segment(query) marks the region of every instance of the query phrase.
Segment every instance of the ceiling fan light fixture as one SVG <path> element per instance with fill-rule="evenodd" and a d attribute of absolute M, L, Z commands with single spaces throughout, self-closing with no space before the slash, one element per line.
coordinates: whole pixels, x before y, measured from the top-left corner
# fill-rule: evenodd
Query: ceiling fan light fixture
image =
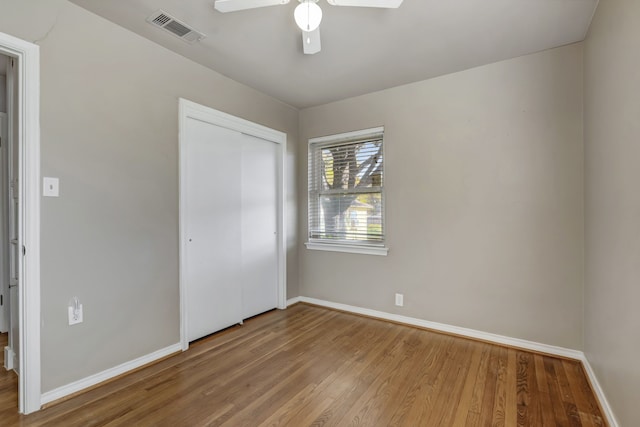
<path fill-rule="evenodd" d="M 294 16 L 296 23 L 301 30 L 308 32 L 313 31 L 319 27 L 322 19 L 322 10 L 316 3 L 317 0 L 301 0 L 301 3 L 296 8 L 294 12 Z"/>

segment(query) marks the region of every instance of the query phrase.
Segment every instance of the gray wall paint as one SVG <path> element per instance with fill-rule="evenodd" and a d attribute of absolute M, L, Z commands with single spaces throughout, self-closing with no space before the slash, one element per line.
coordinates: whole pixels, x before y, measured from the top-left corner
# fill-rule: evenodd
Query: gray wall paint
<path fill-rule="evenodd" d="M 585 352 L 621 425 L 626 426 L 638 425 L 637 405 L 640 400 L 640 367 L 637 362 L 640 351 L 640 311 L 637 304 L 640 299 L 640 109 L 639 51 L 640 29 L 637 19 L 640 14 L 640 3 L 636 0 L 609 0 L 600 2 L 585 44 L 585 159 L 586 197 Z"/>
<path fill-rule="evenodd" d="M 44 392 L 179 342 L 178 257 L 178 97 L 183 97 L 288 133 L 287 174 L 287 196 L 289 225 L 288 270 L 289 296 L 297 296 L 295 152 L 297 144 L 298 112 L 289 106 L 205 68 L 67 2 L 55 0 L 1 0 L 0 27 L 2 31 L 41 45 L 41 114 L 43 175 L 60 177 L 60 198 L 42 198 L 42 388 Z M 70 328 L 66 322 L 66 305 L 75 294 L 84 305 L 84 323 Z"/>
<path fill-rule="evenodd" d="M 300 232 L 300 287 L 301 295 L 425 319 L 575 349 L 582 349 L 583 211 L 582 48 L 577 44 L 305 110 L 300 113 L 299 195 L 301 199 Z M 306 238 L 306 142 L 309 138 L 381 125 L 385 125 L 388 257 L 309 251 L 301 245 Z M 393 305 L 395 291 L 405 294 L 405 308 L 398 308 Z"/>

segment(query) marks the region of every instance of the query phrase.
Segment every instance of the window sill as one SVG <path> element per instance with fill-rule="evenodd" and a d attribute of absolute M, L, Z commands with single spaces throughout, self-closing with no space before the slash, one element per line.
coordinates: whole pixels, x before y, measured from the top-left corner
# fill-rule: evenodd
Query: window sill
<path fill-rule="evenodd" d="M 382 256 L 387 256 L 389 249 L 385 247 L 367 246 L 356 245 L 338 244 L 324 243 L 308 242 L 304 245 L 310 250 L 315 250 L 336 252 L 351 253 Z"/>

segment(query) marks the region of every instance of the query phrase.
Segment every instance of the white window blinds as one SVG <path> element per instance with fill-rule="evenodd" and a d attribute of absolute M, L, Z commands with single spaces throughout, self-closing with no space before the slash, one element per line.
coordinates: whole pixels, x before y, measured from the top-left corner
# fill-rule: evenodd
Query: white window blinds
<path fill-rule="evenodd" d="M 309 146 L 308 172 L 309 176 L 309 241 L 335 244 L 384 246 L 384 167 L 383 128 L 376 128 L 371 130 L 356 132 L 311 140 Z"/>

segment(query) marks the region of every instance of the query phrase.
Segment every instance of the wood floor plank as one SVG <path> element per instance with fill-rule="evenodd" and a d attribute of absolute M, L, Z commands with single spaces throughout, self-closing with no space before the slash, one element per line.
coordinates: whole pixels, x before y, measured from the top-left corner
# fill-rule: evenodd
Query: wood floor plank
<path fill-rule="evenodd" d="M 447 354 L 450 353 L 456 342 L 454 338 L 449 337 L 448 339 L 438 340 L 439 344 L 438 350 L 431 355 L 430 359 L 426 361 L 425 367 L 416 378 L 417 382 L 414 382 L 411 399 L 413 403 L 406 414 L 402 425 L 414 425 L 421 422 L 425 426 L 436 425 L 433 420 L 433 410 L 435 406 L 435 402 L 438 395 L 447 386 L 444 382 L 444 368 L 447 361 Z"/>
<path fill-rule="evenodd" d="M 300 417 L 307 418 L 309 412 L 313 412 L 318 401 L 333 401 L 349 387 L 348 377 L 359 369 L 357 357 L 361 352 L 361 348 L 353 343 L 362 338 L 370 339 L 370 336 L 362 337 L 357 336 L 363 330 L 359 322 L 352 322 L 351 329 L 341 334 L 338 340 L 334 340 L 346 362 L 336 366 L 331 373 L 315 382 L 310 383 L 284 405 L 280 407 L 267 419 L 260 424 L 266 426 L 295 425 L 301 423 Z M 384 345 L 381 341 L 377 346 L 373 346 L 371 354 L 375 355 L 384 350 Z M 325 414 L 331 407 L 323 409 L 318 416 L 321 420 L 326 421 L 331 413 Z"/>
<path fill-rule="evenodd" d="M 395 408 L 402 408 L 408 389 L 400 385 L 411 383 L 423 364 L 422 355 L 426 353 L 428 349 L 428 343 L 420 339 L 421 332 L 416 330 L 402 342 L 401 354 L 394 368 L 387 370 L 386 375 L 383 375 L 384 381 L 378 381 L 378 389 L 376 394 L 370 397 L 372 409 L 362 414 L 360 418 L 363 425 L 370 425 L 374 424 L 385 425 L 390 425 L 393 418 L 396 414 Z"/>
<path fill-rule="evenodd" d="M 403 352 L 402 354 L 403 343 L 401 339 L 397 339 L 389 345 L 391 346 L 373 363 L 368 366 L 369 376 L 371 380 L 367 382 L 367 386 L 362 388 L 356 393 L 350 393 L 351 397 L 356 397 L 349 405 L 348 411 L 346 411 L 339 422 L 348 425 L 355 423 L 358 425 L 367 425 L 365 421 L 375 417 L 380 407 L 375 405 L 376 402 L 383 403 L 388 399 L 389 384 L 394 373 L 399 367 L 403 360 Z M 335 421 L 338 421 L 338 416 L 334 416 Z"/>
<path fill-rule="evenodd" d="M 506 380 L 507 384 L 506 389 L 505 426 L 517 425 L 517 351 L 513 349 L 508 349 L 507 363 Z"/>
<path fill-rule="evenodd" d="M 366 392 L 376 378 L 380 369 L 384 367 L 384 361 L 388 358 L 389 346 L 389 341 L 394 342 L 398 339 L 399 335 L 391 328 L 385 328 L 380 334 L 378 339 L 374 341 L 373 351 L 365 351 L 358 355 L 357 362 L 354 366 L 352 371 L 346 372 L 342 378 L 336 380 L 332 386 L 331 394 L 338 403 L 330 408 L 328 408 L 317 418 L 327 420 L 325 425 L 332 426 L 338 425 L 362 394 Z"/>
<path fill-rule="evenodd" d="M 604 425 L 604 421 L 601 416 L 596 414 L 600 412 L 600 408 L 595 398 L 595 395 L 586 377 L 585 371 L 580 363 L 575 361 L 562 360 L 572 392 L 575 399 L 577 408 L 584 426 L 600 426 Z"/>
<path fill-rule="evenodd" d="M 543 421 L 542 415 L 541 396 L 538 387 L 537 374 L 535 362 L 535 354 L 531 353 L 529 356 L 528 371 L 529 390 L 530 396 L 529 402 L 530 410 L 530 425 L 542 426 Z"/>
<path fill-rule="evenodd" d="M 529 408 L 530 398 L 529 390 L 528 369 L 530 354 L 523 352 L 517 352 L 517 377 L 516 381 L 517 385 L 517 405 L 518 409 L 517 422 L 517 426 L 523 426 L 530 425 L 529 420 L 530 412 Z"/>
<path fill-rule="evenodd" d="M 429 404 L 431 400 L 423 398 L 424 394 L 429 394 L 430 384 L 429 377 L 436 369 L 435 367 L 438 360 L 438 355 L 449 342 L 453 342 L 450 337 L 439 336 L 429 343 L 428 349 L 425 354 L 419 357 L 415 373 L 411 381 L 404 387 L 405 391 L 401 404 L 399 404 L 389 424 L 392 427 L 407 425 L 412 421 L 423 408 L 424 404 Z"/>
<path fill-rule="evenodd" d="M 493 414 L 491 425 L 497 427 L 502 427 L 506 425 L 506 404 L 507 382 L 506 375 L 507 377 L 508 351 L 504 348 L 500 348 L 499 351 L 497 360 L 498 364 L 495 395 L 494 399 Z"/>
<path fill-rule="evenodd" d="M 556 374 L 556 380 L 559 386 L 566 414 L 571 426 L 582 426 L 582 422 L 579 414 L 577 408 L 570 385 L 567 379 L 563 364 L 561 359 L 554 359 L 553 362 Z"/>
<path fill-rule="evenodd" d="M 492 346 L 491 351 L 491 355 L 488 362 L 487 369 L 487 373 L 485 381 L 485 387 L 481 409 L 481 425 L 491 425 L 493 417 L 493 410 L 497 383 L 498 371 L 498 353 L 500 348 L 496 346 Z"/>
<path fill-rule="evenodd" d="M 553 359 L 548 357 L 543 357 L 544 364 L 550 398 L 553 403 L 554 418 L 557 425 L 566 426 L 570 424 L 563 404 L 562 392 L 559 383 L 557 379 L 555 367 L 553 363 Z"/>
<path fill-rule="evenodd" d="M 456 409 L 455 417 L 452 424 L 454 426 L 465 426 L 471 404 L 471 400 L 473 396 L 473 391 L 480 366 L 480 363 L 482 348 L 483 347 L 478 345 L 474 347 L 470 363 L 469 369 L 466 376 L 464 385 L 458 405 Z"/>
<path fill-rule="evenodd" d="M 482 413 L 485 387 L 487 376 L 488 366 L 491 355 L 492 346 L 486 345 L 483 348 L 479 367 L 472 395 L 469 411 L 479 415 Z"/>
<path fill-rule="evenodd" d="M 445 369 L 447 375 L 442 381 L 443 386 L 437 397 L 432 415 L 434 421 L 434 425 L 451 425 L 455 416 L 456 405 L 451 402 L 459 402 L 465 382 L 465 378 L 468 374 L 470 361 L 469 356 L 472 352 L 473 342 L 467 341 L 452 351 L 446 364 L 449 369 Z"/>
<path fill-rule="evenodd" d="M 188 350 L 27 416 L 17 414 L 17 377 L 11 372 L 0 372 L 0 422 L 3 426 L 82 426 L 204 426 L 378 426 L 413 427 L 530 425 L 535 426 L 606 425 L 595 397 L 580 363 L 503 347 L 298 303 L 284 311 L 273 311 L 193 343 Z M 6 344 L 6 335 L 0 335 L 0 349 Z"/>
<path fill-rule="evenodd" d="M 540 396 L 540 408 L 542 424 L 540 424 L 544 427 L 548 426 L 551 427 L 556 425 L 554 417 L 553 406 L 549 392 L 549 387 L 547 381 L 546 373 L 544 363 L 544 359 L 542 355 L 536 354 L 534 357 L 534 361 L 536 373 L 537 385 L 538 392 Z"/>

